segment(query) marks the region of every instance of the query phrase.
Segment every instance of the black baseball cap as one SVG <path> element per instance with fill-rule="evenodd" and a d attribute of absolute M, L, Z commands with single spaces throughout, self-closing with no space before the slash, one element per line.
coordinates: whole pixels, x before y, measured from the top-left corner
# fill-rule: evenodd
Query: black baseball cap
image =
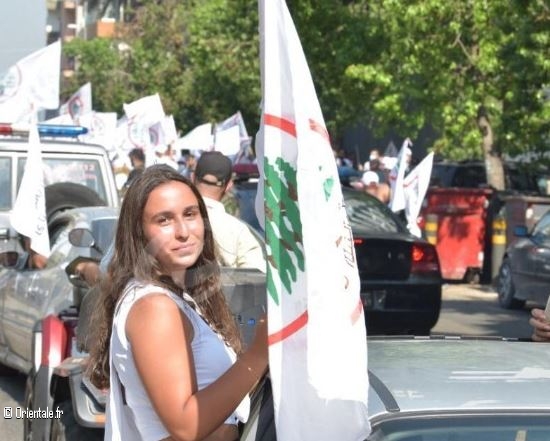
<path fill-rule="evenodd" d="M 195 167 L 195 179 L 206 184 L 218 186 L 220 187 L 226 185 L 232 177 L 232 162 L 228 157 L 217 151 L 210 151 L 202 153 Z M 215 177 L 217 181 L 213 181 L 212 178 L 203 178 L 207 175 L 211 175 Z"/>

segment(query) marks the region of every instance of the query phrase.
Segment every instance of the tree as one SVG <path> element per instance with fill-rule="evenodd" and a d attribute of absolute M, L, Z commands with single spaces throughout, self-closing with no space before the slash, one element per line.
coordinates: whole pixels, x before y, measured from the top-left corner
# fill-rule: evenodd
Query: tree
<path fill-rule="evenodd" d="M 395 130 L 414 139 L 424 127 L 431 126 L 438 136 L 431 147 L 441 156 L 456 159 L 486 158 L 490 183 L 496 188 L 504 188 L 501 155 L 545 151 L 549 148 L 550 98 L 550 11 L 544 0 L 506 0 L 447 2 L 439 0 L 287 0 L 305 52 L 328 128 L 335 139 L 350 125 L 361 122 L 380 134 Z M 238 110 L 242 112 L 250 133 L 255 133 L 259 122 L 260 87 L 257 3 L 246 0 L 144 0 L 127 16 L 132 17 L 113 41 L 70 42 L 65 51 L 77 57 L 77 70 L 67 95 L 88 81 L 92 81 L 95 104 L 98 110 L 122 111 L 122 104 L 155 92 L 160 94 L 166 111 L 174 115 L 177 126 L 185 132 L 204 122 L 220 121 Z"/>
<path fill-rule="evenodd" d="M 435 151 L 445 156 L 460 159 L 484 156 L 487 166 L 489 183 L 499 190 L 505 187 L 500 155 L 503 150 L 512 153 L 518 151 L 518 143 L 532 150 L 535 144 L 543 142 L 540 136 L 547 129 L 548 101 L 544 102 L 540 97 L 548 80 L 548 32 L 548 10 L 543 1 L 528 2 L 503 0 L 451 2 L 442 2 L 438 0 L 419 0 L 411 1 L 387 0 L 378 2 L 369 2 L 369 17 L 367 25 L 371 30 L 371 40 L 380 42 L 380 47 L 372 62 L 347 66 L 347 74 L 353 90 L 351 108 L 357 108 L 359 102 L 367 103 L 367 109 L 372 117 L 371 124 L 383 130 L 396 126 L 413 137 L 428 123 L 441 135 L 434 145 Z M 530 124 L 528 132 L 521 132 Z"/>

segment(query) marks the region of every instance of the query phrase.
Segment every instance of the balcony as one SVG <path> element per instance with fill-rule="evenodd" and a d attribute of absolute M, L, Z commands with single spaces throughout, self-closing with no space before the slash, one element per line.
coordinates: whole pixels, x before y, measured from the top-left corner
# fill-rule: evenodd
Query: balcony
<path fill-rule="evenodd" d="M 86 35 L 88 39 L 99 37 L 107 38 L 114 37 L 116 28 L 116 24 L 115 20 L 111 19 L 103 19 L 93 23 L 88 24 L 86 28 Z"/>

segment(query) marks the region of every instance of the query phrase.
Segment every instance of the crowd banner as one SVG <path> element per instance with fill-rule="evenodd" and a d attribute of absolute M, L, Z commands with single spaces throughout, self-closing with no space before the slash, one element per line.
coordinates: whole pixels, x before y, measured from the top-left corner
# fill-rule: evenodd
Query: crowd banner
<path fill-rule="evenodd" d="M 364 313 L 360 298 L 360 284 L 351 229 L 348 221 L 331 145 L 305 56 L 287 6 L 283 0 L 259 0 L 262 80 L 262 113 L 257 140 L 261 175 L 258 199 L 262 201 L 264 209 L 259 212 L 266 234 L 269 341 L 269 365 L 273 390 L 277 438 L 286 441 L 355 441 L 364 440 L 370 431 L 367 408 L 368 385 L 366 332 Z"/>
<path fill-rule="evenodd" d="M 165 119 L 165 115 L 159 94 L 157 93 L 152 95 L 146 96 L 123 106 L 125 114 L 127 118 L 127 130 L 126 134 L 130 144 L 135 148 L 140 148 L 144 150 L 146 161 L 146 166 L 152 165 L 156 162 L 156 158 L 153 145 L 150 136 L 150 127 Z"/>
<path fill-rule="evenodd" d="M 204 123 L 194 128 L 184 136 L 180 138 L 176 141 L 176 147 L 180 150 L 188 150 L 193 153 L 199 155 L 203 151 L 207 151 L 212 150 L 214 143 L 212 132 L 212 123 Z"/>
<path fill-rule="evenodd" d="M 434 153 L 431 151 L 404 179 L 405 211 L 407 222 L 407 226 L 410 232 L 418 237 L 422 237 L 422 233 L 418 225 L 417 221 L 423 201 L 430 183 Z"/>
<path fill-rule="evenodd" d="M 79 137 L 80 141 L 99 144 L 104 146 L 110 153 L 117 149 L 116 138 L 117 116 L 116 112 L 97 112 L 93 111 L 81 115 L 79 118 L 79 124 L 84 127 L 88 128 L 88 133 Z"/>
<path fill-rule="evenodd" d="M 28 152 L 22 179 L 13 209 L 10 215 L 11 224 L 16 231 L 30 239 L 30 248 L 45 257 L 50 257 L 50 246 L 47 222 L 45 201 L 44 178 L 40 141 L 35 120 L 30 126 L 28 145 Z"/>
<path fill-rule="evenodd" d="M 84 115 L 92 112 L 92 92 L 91 83 L 89 82 L 78 89 L 60 108 L 59 115 L 69 114 L 75 124 L 80 124 L 80 118 Z"/>
<path fill-rule="evenodd" d="M 390 172 L 389 177 L 391 188 L 391 196 L 389 206 L 394 213 L 405 209 L 406 204 L 405 200 L 404 185 L 403 186 L 405 174 L 410 158 L 411 151 L 409 146 L 412 146 L 412 143 L 408 137 L 404 141 L 399 153 L 397 161 L 395 165 Z"/>
<path fill-rule="evenodd" d="M 35 116 L 37 111 L 44 109 L 57 109 L 59 105 L 59 94 L 61 47 L 61 43 L 60 40 L 32 53 L 15 64 L 0 76 L 0 121 L 9 123 L 18 122 L 30 122 Z"/>
<path fill-rule="evenodd" d="M 229 157 L 232 157 L 238 154 L 241 148 L 241 143 L 239 131 L 239 127 L 235 125 L 226 129 L 215 132 L 214 139 L 214 150 L 220 151 L 220 152 Z"/>

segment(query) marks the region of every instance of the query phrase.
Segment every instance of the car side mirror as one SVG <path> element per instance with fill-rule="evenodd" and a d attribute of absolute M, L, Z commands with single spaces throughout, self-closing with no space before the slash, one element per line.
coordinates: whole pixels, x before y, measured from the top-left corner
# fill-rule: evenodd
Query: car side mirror
<path fill-rule="evenodd" d="M 94 247 L 95 243 L 94 237 L 91 231 L 85 228 L 75 228 L 69 232 L 69 241 L 73 246 L 82 247 Z"/>
<path fill-rule="evenodd" d="M 529 233 L 527 227 L 524 225 L 517 225 L 519 226 L 515 226 L 513 232 L 516 237 L 527 237 Z"/>
<path fill-rule="evenodd" d="M 0 253 L 0 265 L 6 268 L 14 268 L 16 267 L 19 260 L 19 253 L 15 251 L 8 251 Z"/>

